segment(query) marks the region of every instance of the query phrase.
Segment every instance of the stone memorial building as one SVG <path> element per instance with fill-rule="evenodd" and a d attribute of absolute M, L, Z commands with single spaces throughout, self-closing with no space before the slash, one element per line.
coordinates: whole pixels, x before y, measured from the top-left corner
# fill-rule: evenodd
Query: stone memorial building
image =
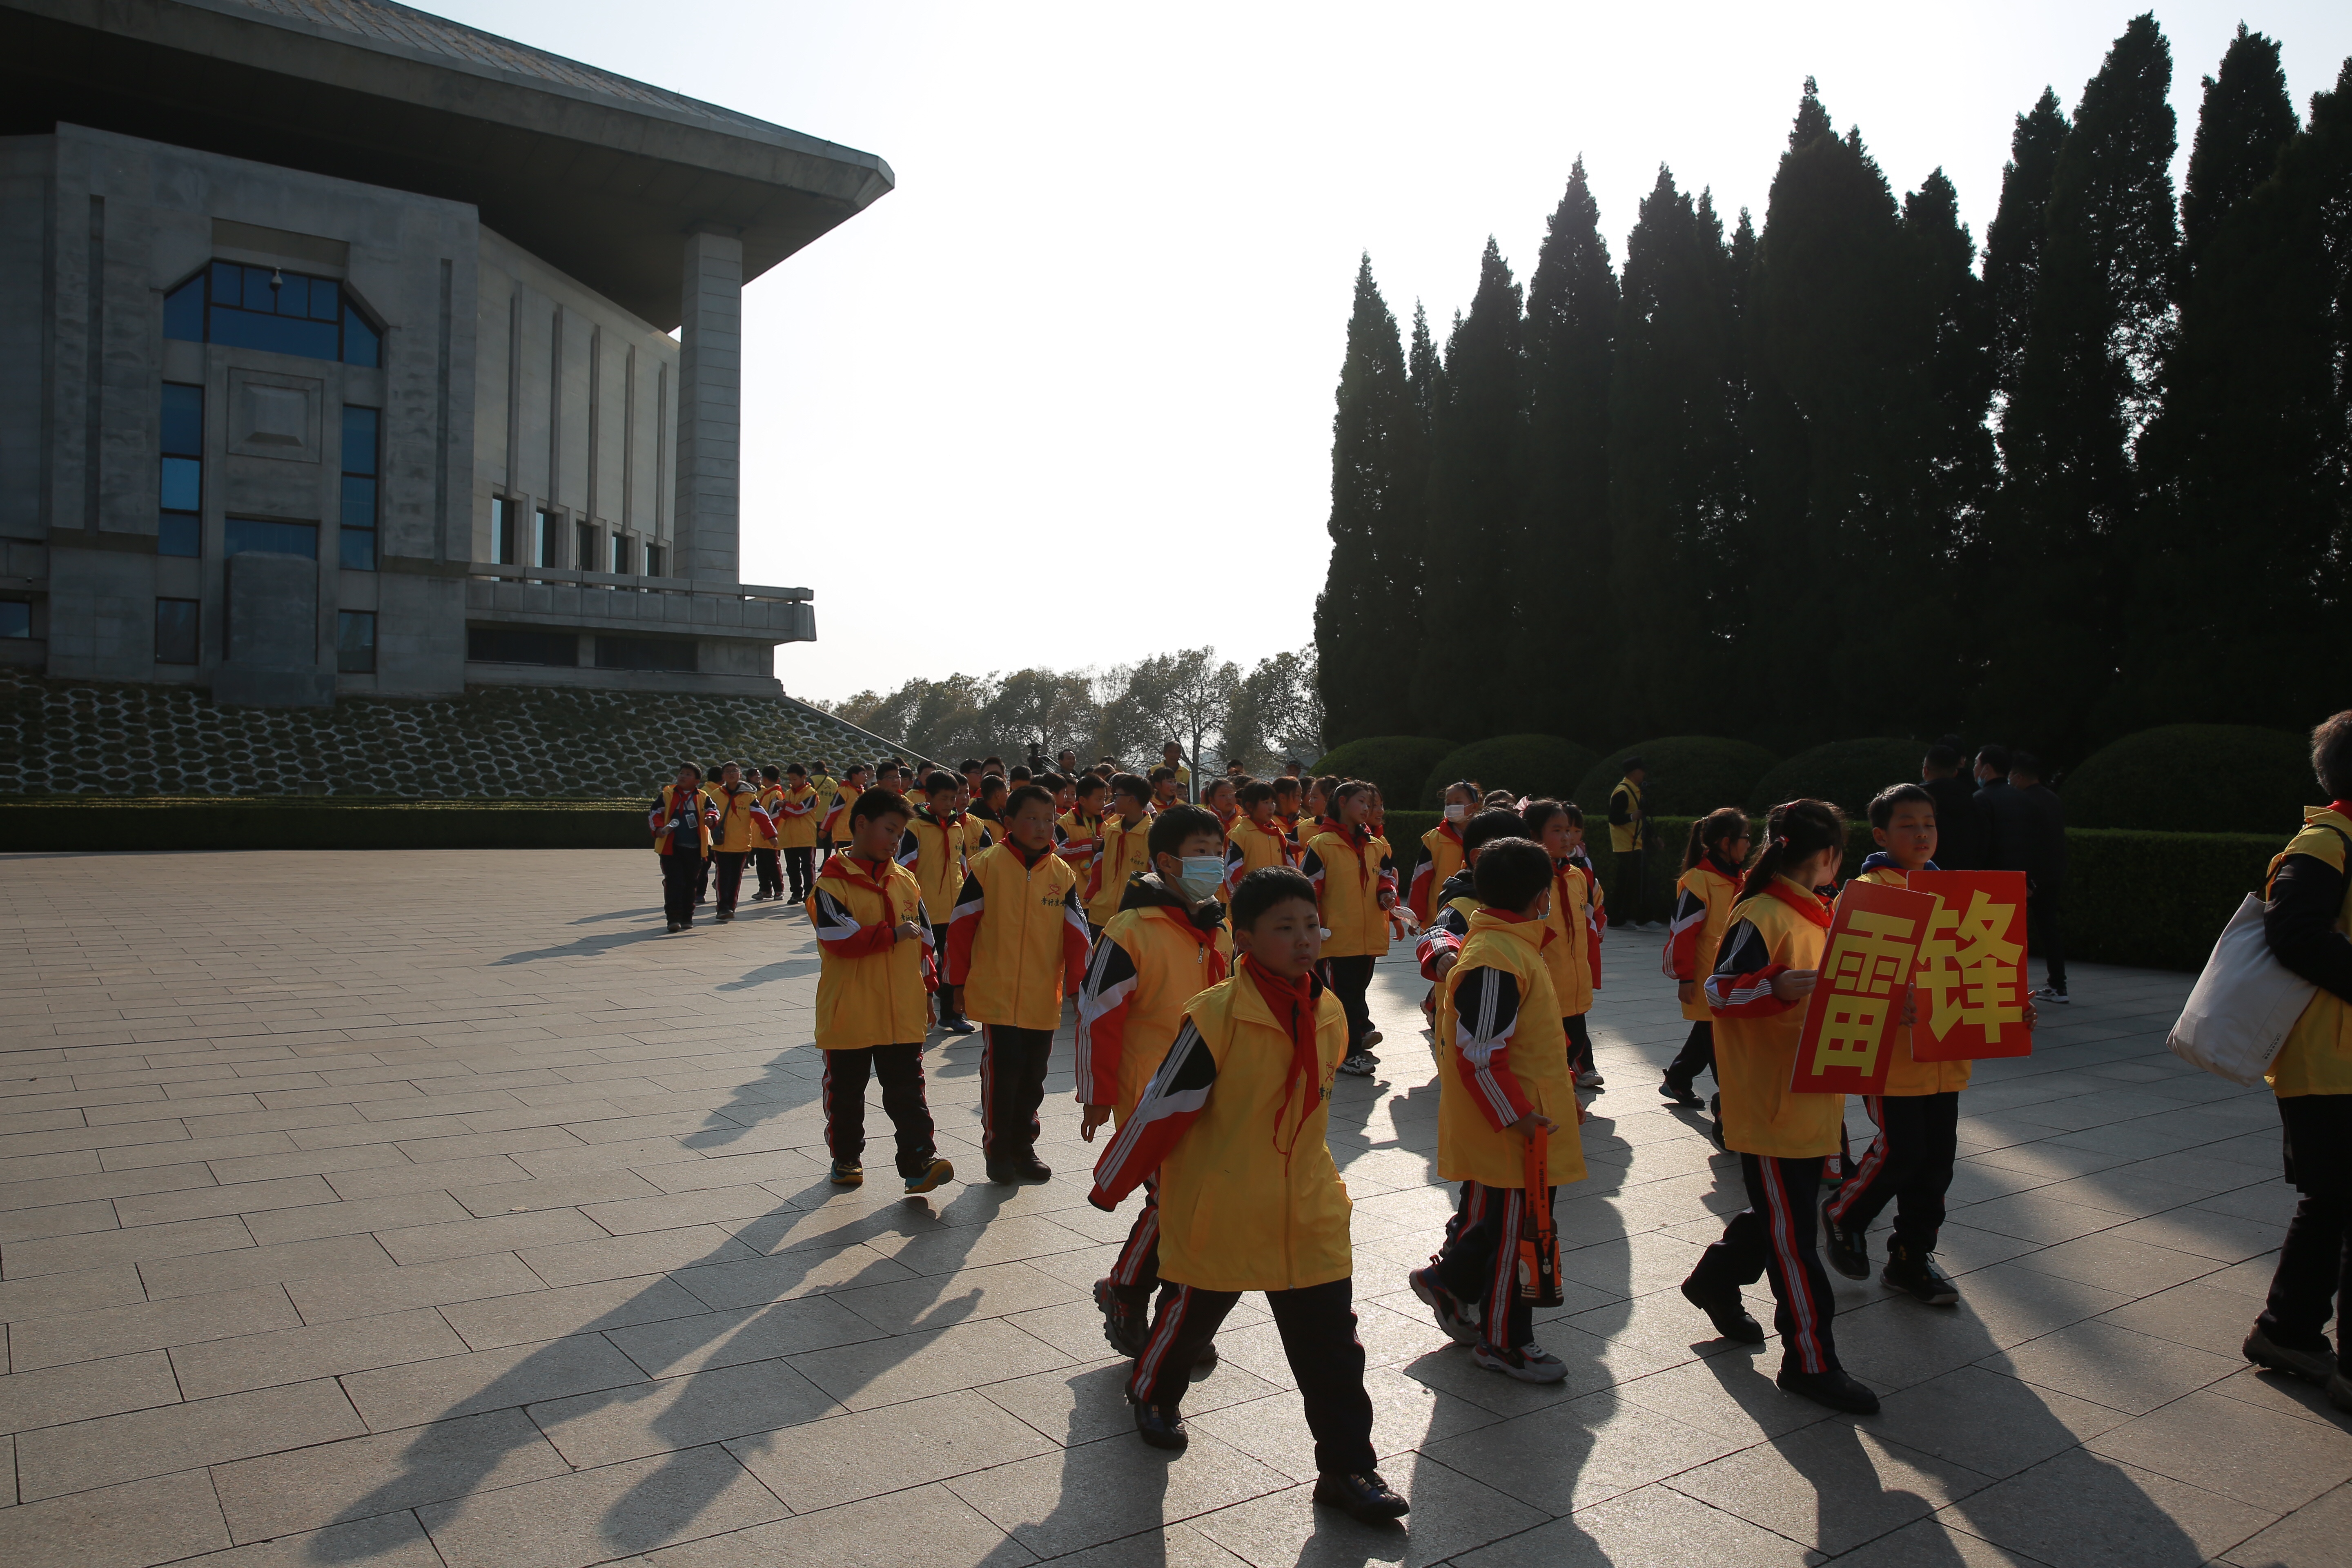
<path fill-rule="evenodd" d="M 774 645 L 814 638 L 810 590 L 742 584 L 738 564 L 741 288 L 891 189 L 883 160 L 380 0 L 0 0 L 0 664 L 54 680 L 189 684 L 228 704 L 322 705 L 341 696 L 443 696 L 497 683 L 754 696 L 775 693 Z"/>

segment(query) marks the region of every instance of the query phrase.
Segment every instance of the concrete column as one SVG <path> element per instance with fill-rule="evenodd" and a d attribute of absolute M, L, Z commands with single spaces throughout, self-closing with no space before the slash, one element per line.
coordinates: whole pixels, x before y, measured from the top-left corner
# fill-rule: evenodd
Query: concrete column
<path fill-rule="evenodd" d="M 738 237 L 705 232 L 688 236 L 685 244 L 677 427 L 674 560 L 668 567 L 670 575 L 740 583 L 739 540 L 741 246 Z"/>

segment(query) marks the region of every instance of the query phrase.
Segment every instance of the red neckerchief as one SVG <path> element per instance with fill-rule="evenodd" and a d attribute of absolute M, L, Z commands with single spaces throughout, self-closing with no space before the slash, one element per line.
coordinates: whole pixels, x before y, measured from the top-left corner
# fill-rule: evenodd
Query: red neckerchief
<path fill-rule="evenodd" d="M 1457 848 L 1462 848 L 1462 836 L 1452 820 L 1448 819 L 1441 822 L 1438 831 L 1442 837 L 1451 839 Z"/>
<path fill-rule="evenodd" d="M 1826 929 L 1832 923 L 1832 906 L 1817 893 L 1798 889 L 1785 878 L 1776 876 L 1766 891 L 1798 910 L 1818 926 Z"/>
<path fill-rule="evenodd" d="M 2352 819 L 2352 800 L 2338 799 L 2331 801 L 2327 809 L 2340 816 Z"/>
<path fill-rule="evenodd" d="M 1225 835 L 1230 836 L 1241 816 L 1237 806 L 1231 813 L 1213 810 L 1213 814 L 1218 816 Z"/>
<path fill-rule="evenodd" d="M 1726 861 L 1710 849 L 1706 852 L 1705 862 L 1720 875 L 1737 885 L 1741 879 L 1742 873 L 1739 868 Z"/>
<path fill-rule="evenodd" d="M 1009 833 L 1002 841 L 1003 845 L 1012 850 L 1025 869 L 1033 869 L 1047 855 L 1053 853 L 1053 847 L 1050 843 L 1033 855 L 1024 849 Z"/>
<path fill-rule="evenodd" d="M 1538 943 L 1538 952 L 1559 936 L 1559 931 L 1546 920 L 1539 922 L 1536 917 L 1523 915 L 1496 907 L 1481 905 L 1480 911 L 1490 915 L 1501 922 L 1512 924 L 1542 924 L 1543 933 Z"/>
<path fill-rule="evenodd" d="M 1269 974 L 1245 954 L 1241 963 L 1270 1009 L 1276 1025 L 1289 1036 L 1293 1051 L 1286 1077 L 1284 1099 L 1277 1110 L 1272 1139 L 1274 1147 L 1287 1158 L 1294 1152 L 1313 1103 L 1311 1097 L 1303 1105 L 1290 1149 L 1284 1149 L 1280 1140 L 1280 1124 L 1290 1102 L 1294 1085 L 1304 1081 L 1312 1095 L 1314 1079 L 1320 1067 L 1317 1043 L 1317 1010 L 1311 973 L 1289 980 Z"/>

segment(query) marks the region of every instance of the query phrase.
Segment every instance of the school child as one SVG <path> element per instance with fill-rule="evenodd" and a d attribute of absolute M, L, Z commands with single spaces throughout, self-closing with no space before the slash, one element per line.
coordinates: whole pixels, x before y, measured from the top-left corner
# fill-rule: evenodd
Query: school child
<path fill-rule="evenodd" d="M 898 862 L 914 872 L 926 909 L 945 916 L 952 910 L 967 878 L 971 823 L 955 806 L 961 789 L 956 774 L 935 769 L 922 779 L 923 804 L 914 809 L 897 852 Z M 967 1036 L 975 1028 L 963 1016 L 959 991 L 952 984 L 941 984 L 939 993 L 939 1026 L 948 1033 Z M 933 926 L 934 954 L 949 952 L 950 925 L 943 918 Z"/>
<path fill-rule="evenodd" d="M 735 916 L 743 868 L 754 846 L 759 797 L 757 791 L 743 782 L 738 763 L 722 763 L 717 786 L 710 794 L 719 812 L 719 823 L 713 827 L 710 853 L 717 881 L 716 920 L 720 923 L 731 922 Z"/>
<path fill-rule="evenodd" d="M 1084 898 L 1087 918 L 1094 928 L 1105 927 L 1118 910 L 1129 878 L 1150 868 L 1148 843 L 1151 786 L 1145 779 L 1130 773 L 1117 773 L 1110 782 L 1111 813 L 1101 823 L 1099 846 Z"/>
<path fill-rule="evenodd" d="M 1276 803 L 1276 816 L 1291 846 L 1292 864 L 1296 863 L 1303 846 L 1300 831 L 1303 813 L 1303 783 L 1296 775 L 1286 774 L 1273 781 Z"/>
<path fill-rule="evenodd" d="M 1005 765 L 1001 756 L 990 755 L 982 761 L 982 773 L 983 779 L 992 775 L 1002 779 L 1005 773 Z"/>
<path fill-rule="evenodd" d="M 1003 773 L 983 773 L 981 789 L 971 809 L 971 826 L 967 842 L 967 857 L 1003 841 L 1007 835 L 1004 815 L 1010 788 Z"/>
<path fill-rule="evenodd" d="M 1712 1016 L 1700 986 L 1714 966 L 1733 905 L 1737 900 L 1751 836 L 1747 816 L 1739 807 L 1717 808 L 1693 823 L 1676 886 L 1664 968 L 1675 980 L 1684 1018 L 1692 1026 L 1685 1042 L 1663 1076 L 1659 1093 L 1675 1105 L 1695 1109 L 1702 1105 L 1693 1088 L 1699 1071 L 1714 1071 Z"/>
<path fill-rule="evenodd" d="M 1532 1339 L 1531 1303 L 1520 1288 L 1521 1244 L 1532 1242 L 1538 1214 L 1548 1215 L 1558 1185 L 1585 1178 L 1577 1125 L 1581 1116 L 1570 1073 L 1567 1036 L 1556 1020 L 1568 1016 L 1553 987 L 1547 949 L 1557 944 L 1545 917 L 1559 885 L 1552 856 L 1540 845 L 1522 837 L 1486 842 L 1472 874 L 1478 908 L 1443 984 L 1437 1029 L 1439 1176 L 1465 1184 L 1458 1220 L 1431 1264 L 1408 1277 L 1412 1289 L 1448 1335 L 1471 1348 L 1476 1364 L 1523 1382 L 1547 1384 L 1564 1380 L 1568 1366 Z M 1546 1136 L 1544 1184 L 1540 1192 L 1529 1186 L 1530 1142 L 1538 1131 Z"/>
<path fill-rule="evenodd" d="M 1335 793 L 1345 781 L 1335 775 L 1325 775 L 1315 779 L 1307 784 L 1304 799 L 1302 828 L 1307 839 L 1310 839 L 1334 818 L 1336 814 L 1333 804 Z"/>
<path fill-rule="evenodd" d="M 937 1153 L 934 1125 L 925 1098 L 921 1057 L 924 1037 L 935 1015 L 933 931 L 914 876 L 893 858 L 908 816 L 900 796 L 879 788 L 864 792 L 849 809 L 851 847 L 827 858 L 809 899 L 809 914 L 818 940 L 821 966 L 815 1009 L 815 1044 L 825 1053 L 822 1091 L 834 1185 L 862 1184 L 866 1087 L 869 1075 L 880 1079 L 884 1110 L 894 1126 L 897 1169 L 909 1194 L 929 1192 L 953 1177 L 953 1165 Z"/>
<path fill-rule="evenodd" d="M 834 851 L 845 850 L 853 840 L 851 809 L 868 786 L 871 772 L 865 764 L 853 764 L 843 777 L 826 805 L 820 835 L 821 842 Z"/>
<path fill-rule="evenodd" d="M 980 795 L 982 773 L 982 764 L 979 760 L 967 758 L 959 764 L 958 771 L 962 774 L 970 799 L 976 801 Z"/>
<path fill-rule="evenodd" d="M 1238 811 L 1226 838 L 1224 898 L 1229 901 L 1232 892 L 1249 873 L 1268 866 L 1291 867 L 1295 862 L 1295 849 L 1280 824 L 1275 786 L 1265 782 L 1254 781 L 1241 786 L 1236 795 Z"/>
<path fill-rule="evenodd" d="M 808 785 L 817 793 L 814 809 L 815 826 L 822 831 L 824 816 L 829 812 L 833 801 L 840 787 L 840 782 L 832 775 L 829 763 L 822 757 L 816 759 L 804 770 Z M 820 846 L 827 842 L 820 837 Z"/>
<path fill-rule="evenodd" d="M 1052 794 L 1056 820 L 1074 807 L 1076 792 L 1074 778 L 1057 771 L 1041 775 L 1037 781 Z"/>
<path fill-rule="evenodd" d="M 1869 1277 L 1866 1228 L 1891 1200 L 1896 1208 L 1882 1283 L 1932 1306 L 1955 1306 L 1958 1289 L 1932 1260 L 1956 1162 L 1959 1094 L 1970 1081 L 1970 1061 L 1919 1062 L 1912 1056 L 1914 1020 L 1906 1016 L 1890 1031 L 1888 1076 L 1881 1094 L 1864 1097 L 1864 1108 L 1877 1129 L 1876 1138 L 1822 1206 L 1824 1241 L 1831 1266 L 1851 1279 Z M 1853 881 L 1906 888 L 1911 872 L 1936 868 L 1933 858 L 1938 838 L 1934 796 L 1920 784 L 1904 784 L 1882 791 L 1868 806 L 1875 851 L 1865 858 Z M 2026 1027 L 2036 1020 L 2030 999 L 2022 1011 Z"/>
<path fill-rule="evenodd" d="M 782 771 L 772 764 L 760 768 L 752 858 L 758 885 L 751 901 L 774 901 L 782 899 L 783 889 L 781 846 L 781 811 L 785 794 Z"/>
<path fill-rule="evenodd" d="M 1211 781 L 1199 803 L 1216 816 L 1223 832 L 1230 834 L 1239 818 L 1237 800 L 1238 784 L 1233 778 L 1221 776 Z"/>
<path fill-rule="evenodd" d="M 1480 807 L 1476 784 L 1464 780 L 1448 785 L 1443 798 L 1444 815 L 1440 825 L 1422 836 L 1423 855 L 1413 872 L 1406 902 L 1418 925 L 1427 927 L 1436 908 L 1435 892 L 1467 863 L 1462 844 L 1462 828 Z"/>
<path fill-rule="evenodd" d="M 1189 1222 L 1161 1233 L 1160 1271 L 1171 1288 L 1128 1384 L 1139 1435 L 1152 1447 L 1180 1450 L 1189 1442 L 1179 1408 L 1195 1363 L 1244 1290 L 1265 1291 L 1317 1444 L 1315 1499 L 1368 1521 L 1400 1517 L 1409 1507 L 1376 1472 L 1363 1350 L 1356 1336 L 1348 1195 L 1327 1147 L 1330 1087 L 1348 1037 L 1344 1012 L 1314 973 L 1320 949 L 1316 890 L 1297 871 L 1268 867 L 1244 879 L 1232 906 L 1238 972 L 1192 999 L 1163 1060 L 1097 1167 L 1089 1202 L 1107 1211 L 1156 1172 L 1161 1207 Z"/>
<path fill-rule="evenodd" d="M 1468 921 L 1480 907 L 1475 897 L 1475 867 L 1485 846 L 1500 839 L 1527 837 L 1526 822 L 1517 812 L 1484 807 L 1464 827 L 1462 837 L 1465 863 L 1434 894 L 1432 920 L 1423 926 L 1416 942 L 1416 961 L 1424 977 L 1433 983 L 1432 999 L 1424 1003 L 1424 1014 L 1435 1024 L 1435 987 L 1452 968 L 1468 934 Z"/>
<path fill-rule="evenodd" d="M 1057 817 L 1058 838 L 1056 850 L 1079 877 L 1081 889 L 1091 894 L 1094 863 L 1099 851 L 1103 820 L 1102 804 L 1108 785 L 1090 773 L 1077 775 L 1071 783 L 1072 805 Z"/>
<path fill-rule="evenodd" d="M 821 799 L 805 766 L 796 763 L 784 770 L 783 784 L 771 810 L 776 823 L 777 843 L 790 885 L 788 898 L 793 905 L 803 902 L 814 880 L 814 852 L 817 836 L 817 818 Z"/>
<path fill-rule="evenodd" d="M 1175 770 L 1163 764 L 1150 769 L 1147 776 L 1152 791 L 1150 806 L 1154 816 L 1180 803 L 1179 785 Z"/>
<path fill-rule="evenodd" d="M 1008 802 L 1007 841 L 972 856 L 948 933 L 949 981 L 963 994 L 963 1006 L 984 1031 L 981 1071 L 983 1155 L 991 1182 L 1050 1179 L 1051 1170 L 1034 1153 L 1045 1077 L 1064 998 L 1077 992 L 1086 964 L 1089 935 L 1071 868 L 1053 851 L 1052 795 L 1033 783 L 1014 788 Z"/>
<path fill-rule="evenodd" d="M 1587 1017 L 1599 983 L 1601 936 L 1583 873 L 1570 858 L 1580 835 L 1581 813 L 1574 805 L 1546 799 L 1528 802 L 1523 816 L 1528 837 L 1543 847 L 1554 864 L 1554 887 L 1545 921 L 1557 938 L 1542 948 L 1562 1012 L 1563 1031 L 1570 1046 L 1572 1078 L 1579 1088 L 1601 1089 L 1605 1082 L 1594 1061 Z"/>
<path fill-rule="evenodd" d="M 1363 826 L 1372 786 L 1359 780 L 1334 784 L 1328 795 L 1336 815 L 1308 842 L 1299 868 L 1317 889 L 1328 935 L 1322 943 L 1322 978 L 1342 1004 L 1349 1026 L 1349 1048 L 1339 1069 L 1353 1076 L 1369 1076 L 1378 1065 L 1370 1048 L 1381 1040 L 1369 1015 L 1368 990 L 1377 959 L 1388 951 L 1391 935 L 1387 913 L 1397 903 L 1396 871 L 1385 843 Z"/>
<path fill-rule="evenodd" d="M 718 810 L 701 787 L 701 770 L 693 763 L 681 764 L 674 783 L 665 787 L 649 810 L 648 823 L 662 869 L 665 911 L 669 933 L 692 928 L 697 886 L 704 873 L 710 847 L 711 829 L 718 820 Z"/>
<path fill-rule="evenodd" d="M 1811 799 L 1776 805 L 1768 817 L 1767 846 L 1746 879 L 1704 992 L 1715 1015 L 1716 1059 L 1725 1144 L 1738 1154 L 1749 1206 L 1731 1219 L 1680 1289 L 1727 1340 L 1762 1344 L 1766 1336 L 1741 1303 L 1740 1288 L 1768 1275 L 1776 1300 L 1775 1326 L 1784 1345 L 1779 1386 L 1834 1409 L 1864 1415 L 1878 1410 L 1878 1396 L 1842 1369 L 1831 1330 L 1834 1306 L 1828 1278 L 1815 1247 L 1816 1203 L 1825 1159 L 1841 1152 L 1844 1095 L 1790 1091 L 1807 998 L 1816 985 L 1832 908 L 1818 889 L 1834 880 L 1842 862 L 1845 823 L 1835 805 Z"/>
<path fill-rule="evenodd" d="M 1152 820 L 1147 838 L 1154 869 L 1127 883 L 1120 905 L 1093 946 L 1079 994 L 1076 1047 L 1076 1095 L 1082 1109 L 1081 1137 L 1089 1142 L 1107 1119 L 1122 1129 L 1132 1117 L 1145 1084 L 1161 1063 L 1192 998 L 1227 977 L 1232 956 L 1223 907 L 1203 884 L 1221 885 L 1224 840 L 1201 808 L 1180 805 Z M 1121 1354 L 1138 1357 L 1144 1351 L 1151 1295 L 1160 1288 L 1158 1181 L 1147 1173 L 1144 1204 L 1109 1274 L 1096 1285 L 1095 1300 L 1105 1317 L 1106 1338 Z M 1204 1348 L 1203 1360 L 1214 1361 L 1213 1343 Z"/>

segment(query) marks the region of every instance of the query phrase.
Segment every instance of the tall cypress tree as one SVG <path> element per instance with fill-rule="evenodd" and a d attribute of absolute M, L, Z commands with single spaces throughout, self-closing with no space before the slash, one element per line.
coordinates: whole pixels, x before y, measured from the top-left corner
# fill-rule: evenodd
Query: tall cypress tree
<path fill-rule="evenodd" d="M 2059 151 L 2070 128 L 2054 92 L 2046 87 L 2032 110 L 2015 117 L 2010 162 L 2005 165 L 1999 206 L 1986 235 L 1984 281 L 1991 320 L 1994 384 L 2005 398 L 2014 398 L 2020 380 L 2032 300 L 2039 276 L 2047 208 Z"/>
<path fill-rule="evenodd" d="M 1518 623 L 1520 668 L 1541 676 L 1528 690 L 1529 728 L 1564 734 L 1591 729 L 1590 691 L 1614 642 L 1609 595 L 1608 449 L 1609 393 L 1620 292 L 1580 156 L 1549 226 L 1528 289 L 1526 335 L 1530 407 L 1527 539 L 1536 569 L 1522 577 Z"/>
<path fill-rule="evenodd" d="M 1528 568 L 1522 524 L 1526 453 L 1522 295 L 1491 236 L 1481 260 L 1479 280 L 1467 316 L 1457 320 L 1449 339 L 1444 366 L 1444 396 L 1434 409 L 1422 643 L 1412 677 L 1412 707 L 1423 733 L 1469 741 L 1509 731 L 1521 721 L 1518 692 L 1505 683 L 1464 679 L 1467 652 L 1507 631 L 1517 584 Z M 1507 625 L 1497 628 L 1497 605 Z"/>
<path fill-rule="evenodd" d="M 1393 655 L 1393 638 L 1418 627 L 1422 570 L 1417 504 L 1410 520 L 1400 520 L 1400 446 L 1412 438 L 1414 416 L 1397 323 L 1377 288 L 1368 253 L 1360 260 L 1337 395 L 1333 431 L 1331 510 L 1328 524 L 1333 546 L 1325 588 L 1316 603 L 1315 631 L 1327 741 L 1336 744 L 1361 735 L 1396 731 L 1409 714 L 1407 676 Z"/>
<path fill-rule="evenodd" d="M 1967 226 L 1958 221 L 1957 191 L 1939 167 L 1905 199 L 1903 229 L 1912 247 L 1933 319 L 1934 346 L 1927 367 L 1927 390 L 1937 405 L 1927 447 L 1927 501 L 1961 603 L 1972 604 L 1987 585 L 1982 574 L 1987 514 L 1997 479 L 1995 450 L 1988 421 L 1994 392 L 1993 319 L 1989 287 L 1975 272 L 1975 243 Z M 1979 664 L 1981 650 L 1970 648 L 1963 654 L 1970 669 Z M 1956 689 L 1949 717 L 1961 718 Z"/>
<path fill-rule="evenodd" d="M 2041 264 L 2016 392 L 2004 415 L 2000 444 L 2008 476 L 1995 523 L 1992 568 L 2006 590 L 1995 618 L 1997 650 L 1979 695 L 1988 725 L 2061 756 L 2079 755 L 2094 740 L 2094 709 L 2114 680 L 2140 497 L 2131 448 L 2154 408 L 2170 326 L 2178 258 L 2178 226 L 2169 165 L 2176 145 L 2168 47 L 2150 13 L 2132 19 L 2085 89 L 2054 167 Z"/>
<path fill-rule="evenodd" d="M 2181 197 L 2183 271 L 2188 274 L 2226 216 L 2275 170 L 2280 151 L 2297 132 L 2296 117 L 2280 61 L 2280 44 L 2262 34 L 2251 33 L 2242 21 L 2215 76 L 2203 78 L 2204 97 Z"/>

